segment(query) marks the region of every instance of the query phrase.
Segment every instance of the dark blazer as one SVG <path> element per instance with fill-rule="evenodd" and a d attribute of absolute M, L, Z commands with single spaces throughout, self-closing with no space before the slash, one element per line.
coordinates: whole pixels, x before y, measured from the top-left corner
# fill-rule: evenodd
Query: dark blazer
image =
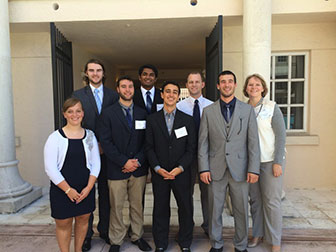
<path fill-rule="evenodd" d="M 168 132 L 164 116 L 164 112 L 162 108 L 159 112 L 149 115 L 147 119 L 145 152 L 149 162 L 150 166 L 152 169 L 158 165 L 170 172 L 174 168 L 180 165 L 183 167 L 185 174 L 189 170 L 196 153 L 196 139 L 195 124 L 192 117 L 176 109 L 175 117 L 172 132 L 170 136 Z M 175 130 L 183 127 L 186 127 L 188 135 L 178 138 L 176 138 Z M 152 173 L 156 175 L 156 172 Z"/>
<path fill-rule="evenodd" d="M 147 112 L 134 104 L 133 111 L 133 127 L 131 130 L 129 127 L 121 106 L 118 102 L 103 111 L 97 126 L 97 130 L 103 150 L 107 158 L 107 177 L 111 180 L 116 180 L 127 179 L 132 175 L 136 177 L 145 176 L 148 172 L 148 164 L 146 161 L 143 149 L 145 138 L 145 129 L 135 129 L 135 120 L 146 120 Z M 128 160 L 134 158 L 138 160 L 142 166 L 131 173 L 123 173 L 122 168 Z"/>
<path fill-rule="evenodd" d="M 135 89 L 135 93 L 133 99 L 134 104 L 135 104 L 140 107 L 146 110 L 147 112 L 145 104 L 142 94 L 142 93 L 140 88 L 136 88 L 138 89 Z M 157 112 L 157 104 L 163 104 L 163 99 L 161 98 L 161 94 L 160 89 L 156 88 L 155 87 L 154 101 L 153 101 L 151 110 L 151 114 Z"/>
<path fill-rule="evenodd" d="M 96 125 L 99 115 L 97 107 L 96 102 L 91 89 L 90 86 L 84 86 L 86 87 L 80 89 L 73 92 L 72 96 L 77 98 L 81 101 L 84 111 L 83 127 L 91 130 L 95 132 L 96 132 Z M 104 109 L 118 101 L 119 97 L 117 93 L 113 90 L 104 86 L 103 87 L 103 96 L 102 107 L 102 111 L 103 113 Z"/>

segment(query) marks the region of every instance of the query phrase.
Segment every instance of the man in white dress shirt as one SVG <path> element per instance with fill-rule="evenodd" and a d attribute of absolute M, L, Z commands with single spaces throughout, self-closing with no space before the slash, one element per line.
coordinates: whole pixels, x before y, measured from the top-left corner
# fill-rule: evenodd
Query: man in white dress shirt
<path fill-rule="evenodd" d="M 193 117 L 195 122 L 196 130 L 198 137 L 198 132 L 203 109 L 207 106 L 213 103 L 211 100 L 207 99 L 202 96 L 202 90 L 205 85 L 203 78 L 200 72 L 191 72 L 188 76 L 186 86 L 189 92 L 190 96 L 187 98 L 177 103 L 177 108 L 181 111 Z M 198 178 L 201 195 L 202 214 L 203 216 L 203 223 L 201 226 L 208 237 L 208 194 L 207 185 Z M 194 191 L 194 187 L 196 180 L 196 174 L 198 177 L 197 157 L 193 162 L 191 173 L 192 171 L 191 177 L 192 195 Z"/>

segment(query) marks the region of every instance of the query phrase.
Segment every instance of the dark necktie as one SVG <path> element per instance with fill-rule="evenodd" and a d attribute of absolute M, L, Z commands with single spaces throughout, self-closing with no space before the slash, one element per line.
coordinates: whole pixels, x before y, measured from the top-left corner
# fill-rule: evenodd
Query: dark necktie
<path fill-rule="evenodd" d="M 225 105 L 226 107 L 226 118 L 225 118 L 227 123 L 229 123 L 231 116 L 231 114 L 230 109 L 231 105 Z"/>
<path fill-rule="evenodd" d="M 194 101 L 193 116 L 195 122 L 196 128 L 196 132 L 198 133 L 200 125 L 200 113 L 199 102 L 197 99 Z"/>
<path fill-rule="evenodd" d="M 126 110 L 126 117 L 128 124 L 129 128 L 132 129 L 132 117 L 130 112 L 130 108 L 129 108 L 127 109 Z"/>
<path fill-rule="evenodd" d="M 149 115 L 151 112 L 152 104 L 151 93 L 152 92 L 148 91 L 146 93 L 146 109 Z"/>

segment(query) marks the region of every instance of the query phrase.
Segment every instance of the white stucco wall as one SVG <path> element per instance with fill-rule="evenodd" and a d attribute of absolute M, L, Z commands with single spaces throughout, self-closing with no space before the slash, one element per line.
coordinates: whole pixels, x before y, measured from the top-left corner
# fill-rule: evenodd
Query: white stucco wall
<path fill-rule="evenodd" d="M 51 63 L 50 38 L 49 33 L 11 33 L 12 67 L 13 90 L 14 104 L 15 136 L 19 139 L 20 144 L 16 149 L 17 159 L 20 161 L 19 166 L 19 171 L 23 179 L 35 185 L 46 185 L 50 182 L 44 172 L 43 159 L 43 147 L 48 135 L 53 131 L 53 117 L 54 119 Z"/>

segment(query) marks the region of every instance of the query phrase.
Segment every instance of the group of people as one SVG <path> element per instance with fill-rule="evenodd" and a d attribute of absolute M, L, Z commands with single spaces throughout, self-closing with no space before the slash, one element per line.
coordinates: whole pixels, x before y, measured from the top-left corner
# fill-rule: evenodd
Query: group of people
<path fill-rule="evenodd" d="M 127 76 L 119 77 L 116 86 L 116 92 L 104 86 L 105 74 L 104 65 L 96 58 L 87 62 L 84 69 L 86 86 L 76 91 L 63 105 L 63 114 L 66 120 L 66 125 L 52 133 L 45 144 L 44 153 L 45 170 L 51 181 L 50 192 L 51 214 L 56 223 L 56 235 L 60 250 L 66 252 L 70 250 L 72 224 L 74 219 L 74 252 L 91 250 L 93 214 L 95 207 L 95 182 L 98 181 L 99 222 L 97 227 L 100 237 L 111 245 L 109 252 L 118 252 L 126 236 L 142 251 L 152 251 L 151 247 L 143 238 L 144 201 L 147 176 L 150 168 L 154 200 L 152 227 L 155 251 L 165 251 L 168 247 L 170 219 L 170 197 L 172 192 L 177 202 L 179 229 L 176 239 L 181 251 L 189 252 L 192 243 L 194 223 L 193 218 L 193 195 L 195 183 L 199 179 L 203 220 L 202 227 L 211 244 L 210 252 L 223 251 L 222 214 L 228 188 L 233 208 L 235 231 L 233 242 L 236 251 L 247 251 L 247 247 L 256 247 L 263 238 L 272 246 L 272 252 L 280 251 L 282 222 L 281 201 L 286 131 L 281 111 L 275 103 L 264 98 L 267 93 L 267 85 L 259 74 L 250 75 L 245 82 L 244 93 L 249 99 L 247 104 L 237 99 L 234 94 L 237 83 L 235 74 L 229 70 L 219 73 L 217 85 L 221 98 L 213 102 L 202 96 L 202 90 L 205 85 L 201 72 L 192 72 L 187 76 L 186 86 L 189 92 L 189 97 L 179 102 L 180 86 L 174 81 L 165 81 L 160 90 L 154 86 L 159 73 L 154 65 L 144 65 L 139 68 L 140 88 L 135 88 L 133 80 Z M 253 222 L 253 236 L 248 243 L 248 203 L 249 197 Z M 126 199 L 129 203 L 129 227 L 123 222 L 123 209 Z"/>

